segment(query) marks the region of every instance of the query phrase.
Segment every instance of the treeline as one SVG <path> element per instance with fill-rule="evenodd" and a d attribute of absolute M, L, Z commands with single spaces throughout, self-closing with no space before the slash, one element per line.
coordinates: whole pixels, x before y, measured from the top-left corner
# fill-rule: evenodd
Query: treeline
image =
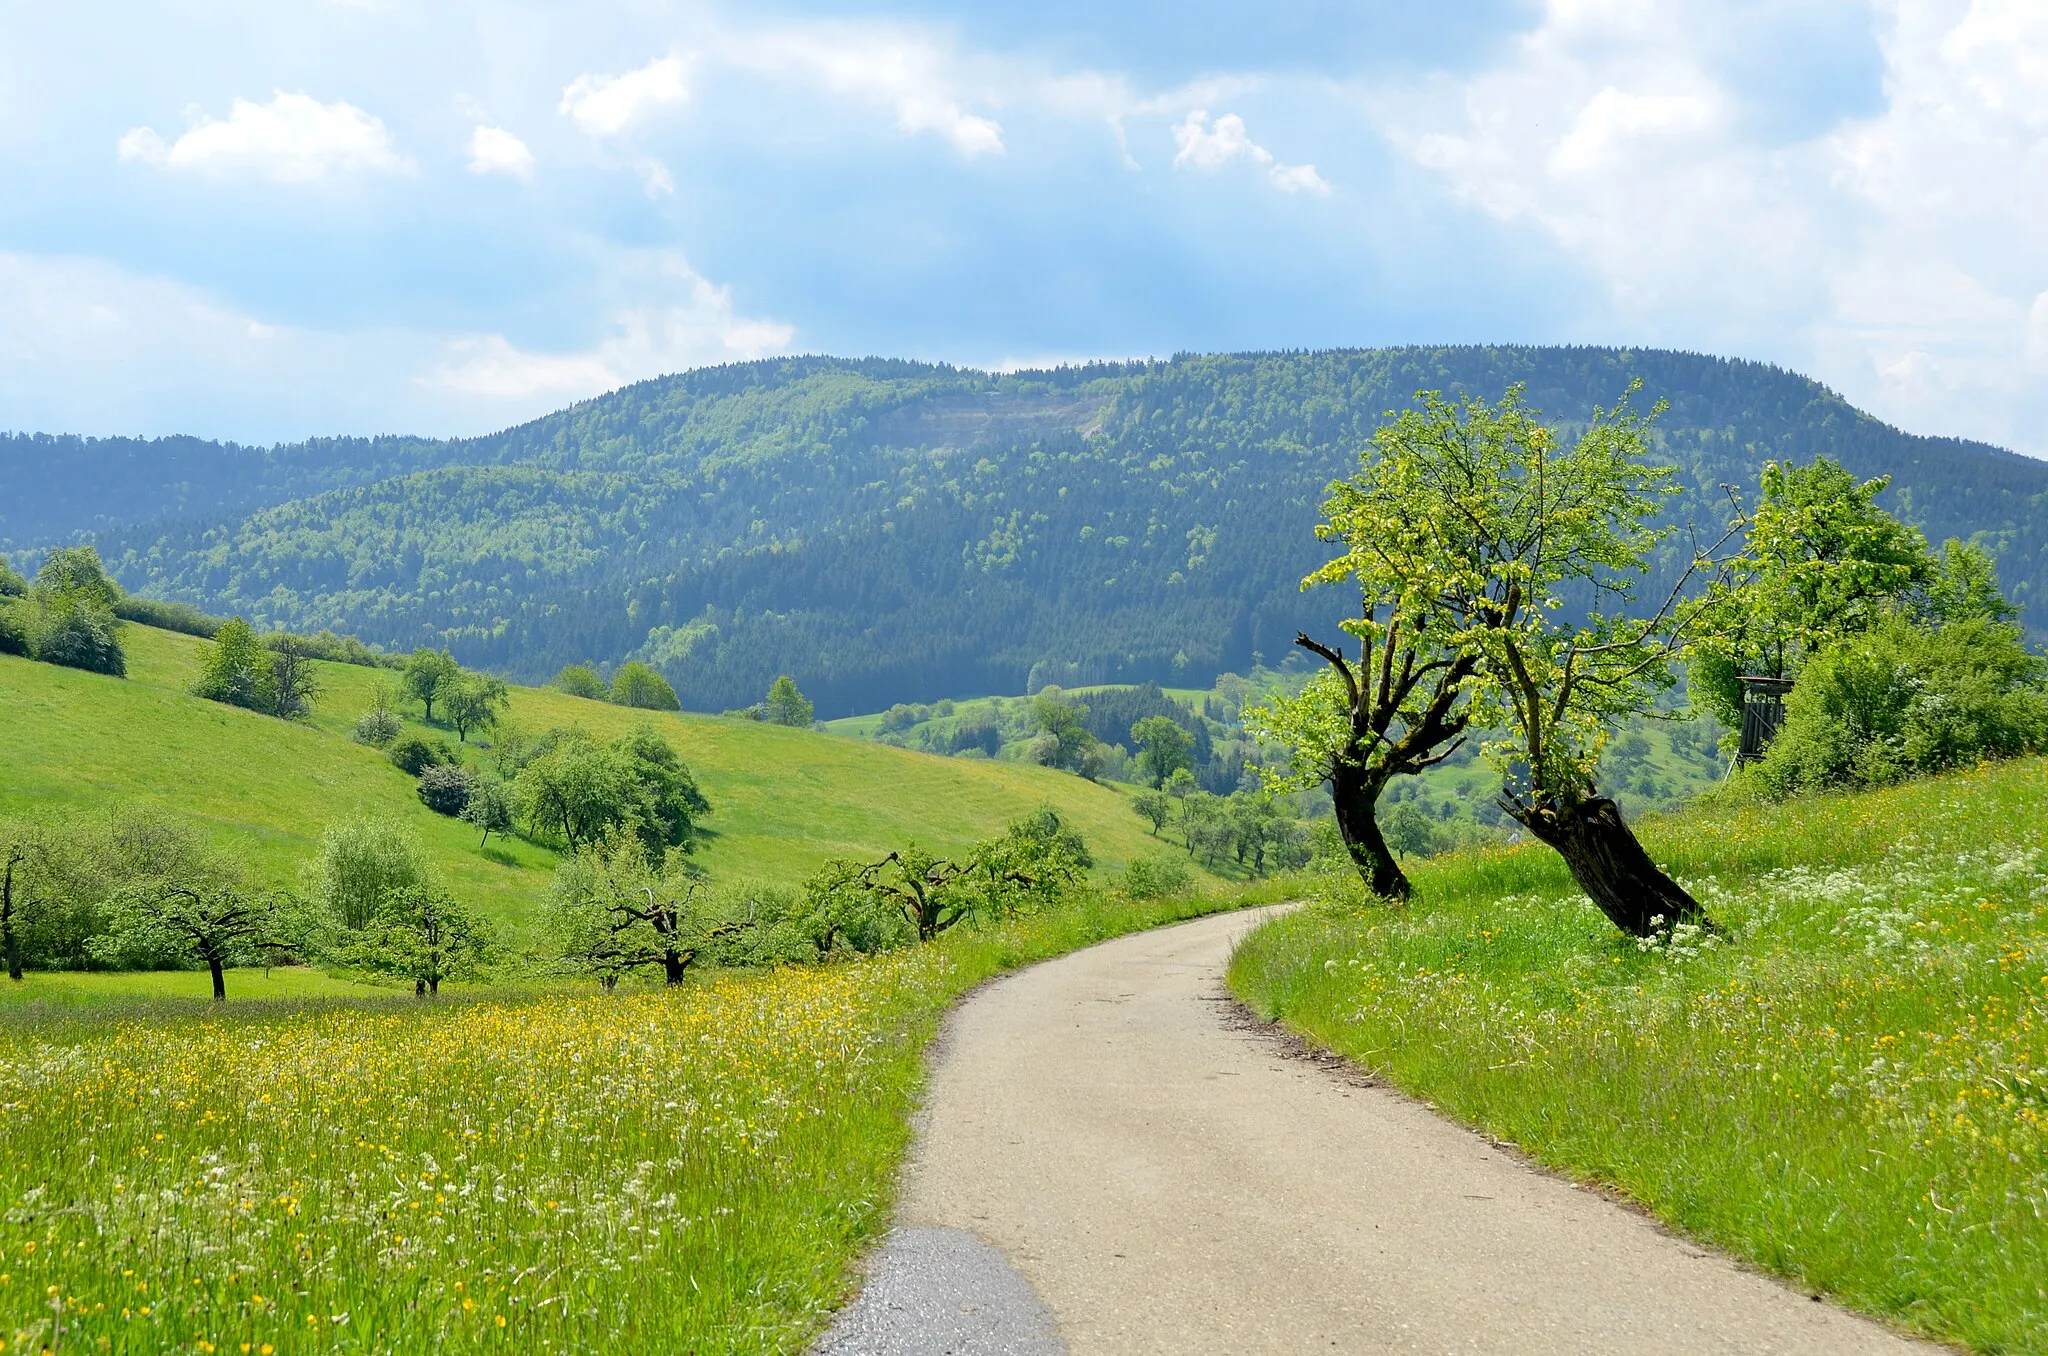
<path fill-rule="evenodd" d="M 346 631 L 397 647 L 429 644 L 532 681 L 585 658 L 649 663 L 693 710 L 733 709 L 788 670 L 829 716 L 954 693 L 1119 682 L 1186 682 L 1279 659 L 1296 630 L 1328 631 L 1343 600 L 1297 588 L 1317 560 L 1311 529 L 1325 484 L 1345 473 L 1384 412 L 1429 386 L 1456 395 L 1526 382 L 1530 403 L 1569 428 L 1641 377 L 1647 399 L 1669 399 L 1655 450 L 1683 468 L 1673 520 L 1712 520 L 1723 483 L 1752 484 L 1762 462 L 1830 454 L 1857 475 L 1893 474 L 1899 514 L 1937 540 L 1983 534 L 2028 624 L 2048 628 L 2048 466 L 1976 444 L 1909 437 L 1864 416 L 1818 385 L 1772 367 L 1675 353 L 1602 349 L 1450 348 L 1204 357 L 999 376 L 908 363 L 782 360 L 688 373 L 638 385 L 501 434 L 422 452 L 406 470 L 215 523 L 103 533 L 100 541 L 124 577 L 277 627 Z M 1652 588 L 1681 564 L 1675 543 L 1652 560 Z"/>

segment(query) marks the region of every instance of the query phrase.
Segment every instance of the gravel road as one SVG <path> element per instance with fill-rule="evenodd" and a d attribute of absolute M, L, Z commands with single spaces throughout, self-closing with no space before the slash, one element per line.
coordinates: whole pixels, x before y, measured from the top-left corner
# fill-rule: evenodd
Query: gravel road
<path fill-rule="evenodd" d="M 929 1090 L 896 1235 L 879 1257 L 869 1292 L 820 1348 L 839 1356 L 879 1353 L 1125 1353 L 1897 1353 L 1933 1351 L 1677 1238 L 1612 1200 L 1541 1173 L 1400 1095 L 1309 1059 L 1238 1019 L 1220 980 L 1232 944 L 1267 914 L 1222 915 L 1118 940 L 1026 970 L 973 995 L 951 1019 Z"/>

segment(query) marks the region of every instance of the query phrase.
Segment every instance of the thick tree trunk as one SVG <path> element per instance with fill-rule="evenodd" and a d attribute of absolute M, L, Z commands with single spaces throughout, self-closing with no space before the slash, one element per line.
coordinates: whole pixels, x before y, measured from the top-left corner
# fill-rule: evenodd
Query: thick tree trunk
<path fill-rule="evenodd" d="M 431 976 L 428 981 L 428 992 L 430 997 L 437 999 L 439 978 L 438 976 Z"/>
<path fill-rule="evenodd" d="M 662 960 L 667 984 L 672 986 L 681 984 L 684 980 L 686 969 L 694 955 L 687 956 L 675 949 L 671 948 L 664 951 Z"/>
<path fill-rule="evenodd" d="M 218 956 L 210 956 L 207 958 L 212 984 L 212 997 L 214 1001 L 225 1001 L 224 973 L 222 961 Z"/>
<path fill-rule="evenodd" d="M 416 977 L 415 984 L 415 998 L 425 998 L 425 983 L 424 979 Z"/>
<path fill-rule="evenodd" d="M 1649 857 L 1611 799 L 1598 796 L 1568 803 L 1542 803 L 1524 808 L 1511 807 L 1509 812 L 1537 838 L 1560 853 L 1579 886 L 1617 927 L 1635 937 L 1647 937 L 1683 922 L 1713 925 L 1698 902 Z"/>
<path fill-rule="evenodd" d="M 5 958 L 10 980 L 20 982 L 23 978 L 19 939 L 15 928 L 13 887 L 15 866 L 21 861 L 18 857 L 10 857 L 5 866 L 4 882 L 0 882 L 0 946 L 4 946 Z"/>
<path fill-rule="evenodd" d="M 1339 831 L 1356 866 L 1372 891 L 1383 898 L 1406 901 L 1413 889 L 1387 844 L 1375 818 L 1376 801 L 1386 782 L 1359 769 L 1342 767 L 1332 782 L 1332 794 Z"/>

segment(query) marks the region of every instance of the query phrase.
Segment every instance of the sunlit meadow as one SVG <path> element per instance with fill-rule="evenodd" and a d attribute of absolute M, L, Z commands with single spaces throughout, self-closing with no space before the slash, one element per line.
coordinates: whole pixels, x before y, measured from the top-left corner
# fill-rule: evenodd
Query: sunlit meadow
<path fill-rule="evenodd" d="M 1858 1307 L 1987 1351 L 2048 1350 L 2048 760 L 2032 760 L 1865 796 L 1706 809 L 1646 825 L 1645 840 L 1688 881 L 1722 928 L 1717 935 L 1683 929 L 1665 946 L 1623 939 L 1574 891 L 1552 855 L 1535 847 L 1452 860 L 1418 873 L 1418 901 L 1399 913 L 1331 901 L 1254 935 L 1235 960 L 1231 982 L 1249 1001 L 1547 1163 L 1620 1188 L 1681 1227 Z"/>
<path fill-rule="evenodd" d="M 860 962 L 708 977 L 679 991 L 325 1004 L 12 1010 L 0 1022 L 0 1350 L 235 1353 L 464 1351 L 798 1351 L 845 1295 L 858 1250 L 884 1226 L 927 1039 L 952 998 L 996 971 L 1124 931 L 1250 901 L 1249 894 L 1130 904 L 1093 896 L 1070 908 Z"/>

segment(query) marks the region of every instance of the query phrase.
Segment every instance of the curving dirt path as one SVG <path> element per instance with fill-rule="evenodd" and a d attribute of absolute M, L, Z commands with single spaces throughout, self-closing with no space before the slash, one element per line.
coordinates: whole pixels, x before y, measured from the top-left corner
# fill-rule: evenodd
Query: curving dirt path
<path fill-rule="evenodd" d="M 895 1240 L 882 1254 L 870 1294 L 823 1343 L 823 1352 L 951 1352 L 1194 1353 L 1410 1352 L 1900 1353 L 1934 1350 L 1738 1267 L 1600 1196 L 1538 1172 L 1399 1095 L 1305 1059 L 1235 1020 L 1220 977 L 1233 942 L 1271 912 L 1222 916 L 1117 940 L 1025 971 L 979 992 L 955 1014 L 933 1076 Z M 984 1296 L 968 1278 L 977 1265 L 998 1274 Z M 961 1269 L 938 1263 L 957 1239 Z"/>

